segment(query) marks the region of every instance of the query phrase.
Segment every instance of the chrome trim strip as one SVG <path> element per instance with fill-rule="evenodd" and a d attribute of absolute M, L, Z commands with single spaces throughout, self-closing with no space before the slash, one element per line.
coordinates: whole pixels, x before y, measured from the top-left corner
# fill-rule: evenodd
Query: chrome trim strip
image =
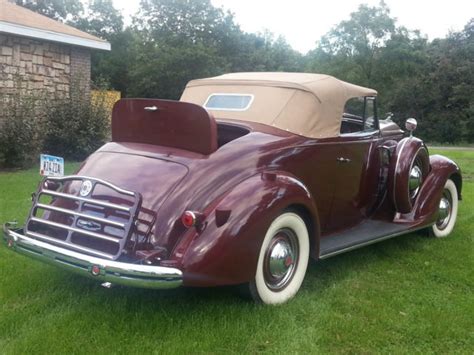
<path fill-rule="evenodd" d="M 304 183 L 299 180 L 296 178 L 291 176 L 279 174 L 276 172 L 274 173 L 277 175 L 277 179 L 282 180 L 287 180 L 297 185 L 302 188 L 305 192 L 307 196 L 307 197 L 311 198 L 311 194 L 309 190 Z"/>
<path fill-rule="evenodd" d="M 48 263 L 53 264 L 95 279 L 101 283 L 106 282 L 128 286 L 145 288 L 162 289 L 176 288 L 182 285 L 183 281 L 183 275 L 180 269 L 168 267 L 146 265 L 127 263 L 109 260 L 86 255 L 56 246 L 25 236 L 18 231 L 9 230 L 8 225 L 4 225 L 4 231 L 8 246 L 19 253 L 35 258 Z M 99 275 L 93 276 L 90 270 L 94 266 L 99 267 L 100 271 Z"/>
<path fill-rule="evenodd" d="M 114 226 L 121 228 L 125 228 L 125 224 L 118 222 L 99 217 L 77 212 L 67 209 L 60 208 L 55 206 L 38 203 L 35 207 L 42 209 L 54 211 L 66 214 L 72 215 L 91 220 Z"/>
<path fill-rule="evenodd" d="M 402 145 L 399 152 L 398 153 L 396 162 L 394 170 L 394 174 L 393 191 L 393 197 L 392 195 L 394 206 L 395 204 L 395 210 L 399 211 L 398 210 L 398 207 L 396 201 L 396 195 L 395 197 L 396 191 L 396 184 L 397 172 L 399 164 L 400 157 L 402 152 L 405 147 L 406 143 L 411 140 L 411 137 L 408 137 L 402 144 Z"/>
<path fill-rule="evenodd" d="M 347 252 L 363 247 L 369 245 L 399 236 L 404 234 L 408 234 L 419 230 L 424 229 L 429 227 L 429 224 L 428 226 L 424 226 L 398 232 L 377 238 L 358 244 L 353 245 L 327 254 L 320 255 L 318 258 L 322 260 L 325 259 Z"/>
<path fill-rule="evenodd" d="M 85 247 L 80 246 L 75 244 L 70 244 L 62 240 L 50 237 L 40 233 L 28 231 L 24 232 L 26 234 L 33 237 L 45 240 L 65 246 L 65 247 L 74 249 L 92 254 L 98 256 L 107 258 L 113 261 L 114 255 L 109 254 L 98 251 Z"/>
<path fill-rule="evenodd" d="M 39 191 L 40 196 L 42 194 L 69 199 L 76 200 L 105 207 L 116 209 L 127 212 L 131 212 L 131 208 L 120 205 L 115 204 L 106 202 L 99 200 L 81 197 L 54 191 L 46 189 L 43 189 Z"/>
<path fill-rule="evenodd" d="M 119 243 L 122 238 L 116 237 L 112 237 L 97 233 L 91 232 L 86 230 L 68 226 L 66 225 L 50 221 L 35 217 L 32 217 L 28 220 L 31 221 L 48 225 L 53 227 L 65 229 L 69 231 L 86 235 L 99 239 L 110 241 L 115 243 Z"/>
<path fill-rule="evenodd" d="M 419 147 L 414 155 L 414 157 L 411 163 L 409 171 L 409 174 L 411 174 L 411 170 L 412 170 L 419 152 L 423 149 L 424 149 L 424 147 L 423 145 Z M 424 181 L 422 180 L 418 189 L 417 193 L 418 193 Z M 410 191 L 408 191 L 408 197 L 411 201 L 412 199 L 410 195 Z M 414 197 L 415 199 L 417 196 L 417 194 L 415 194 Z M 428 156 L 429 158 L 429 154 L 427 150 Z M 421 177 L 423 178 L 423 174 Z"/>
<path fill-rule="evenodd" d="M 96 182 L 104 185 L 110 188 L 115 190 L 120 193 L 131 196 L 136 196 L 135 192 L 123 189 L 119 187 L 118 187 L 111 183 L 101 179 L 93 178 L 85 176 L 75 175 L 68 175 L 70 176 L 60 177 L 47 177 L 46 181 L 47 180 L 59 181 L 78 180 L 92 180 Z"/>

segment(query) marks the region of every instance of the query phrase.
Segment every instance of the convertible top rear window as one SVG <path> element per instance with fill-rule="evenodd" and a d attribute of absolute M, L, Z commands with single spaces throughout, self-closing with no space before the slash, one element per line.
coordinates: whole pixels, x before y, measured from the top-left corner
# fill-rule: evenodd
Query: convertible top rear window
<path fill-rule="evenodd" d="M 237 111 L 243 111 L 247 110 L 250 106 L 253 100 L 254 96 L 250 94 L 246 94 L 216 93 L 210 95 L 206 101 L 204 105 L 205 108 L 212 110 Z"/>

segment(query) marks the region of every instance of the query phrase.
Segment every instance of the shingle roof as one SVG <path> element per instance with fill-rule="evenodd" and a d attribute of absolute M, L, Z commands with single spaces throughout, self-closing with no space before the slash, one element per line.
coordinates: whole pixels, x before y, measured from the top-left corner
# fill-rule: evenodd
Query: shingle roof
<path fill-rule="evenodd" d="M 30 10 L 4 0 L 0 0 L 0 32 L 8 33 L 47 40 L 92 48 L 110 50 L 110 44 L 106 41 L 70 26 L 34 12 Z"/>

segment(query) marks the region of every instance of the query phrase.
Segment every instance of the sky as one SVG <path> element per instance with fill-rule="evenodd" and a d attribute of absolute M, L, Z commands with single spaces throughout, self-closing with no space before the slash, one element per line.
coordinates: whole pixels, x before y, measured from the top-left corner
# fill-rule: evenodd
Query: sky
<path fill-rule="evenodd" d="M 379 0 L 252 0 L 211 0 L 212 4 L 234 13 L 236 21 L 245 32 L 260 32 L 266 29 L 272 32 L 277 36 L 282 35 L 293 48 L 303 53 L 315 47 L 315 42 L 337 24 L 343 20 L 348 19 L 351 12 L 356 11 L 360 4 L 377 5 Z M 397 19 L 397 24 L 402 25 L 412 30 L 418 29 L 430 39 L 445 37 L 450 30 L 457 31 L 462 30 L 464 26 L 474 15 L 474 0 L 451 0 L 447 1 L 435 0 L 384 0 L 391 10 L 391 15 Z M 139 0 L 113 0 L 115 6 L 123 11 L 127 24 L 130 20 L 130 16 L 135 13 L 139 5 Z"/>

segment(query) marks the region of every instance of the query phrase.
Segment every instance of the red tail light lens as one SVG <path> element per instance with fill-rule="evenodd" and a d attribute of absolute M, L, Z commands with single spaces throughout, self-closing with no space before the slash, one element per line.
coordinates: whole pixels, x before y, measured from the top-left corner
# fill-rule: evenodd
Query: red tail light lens
<path fill-rule="evenodd" d="M 182 216 L 181 219 L 181 220 L 183 224 L 186 228 L 190 228 L 196 225 L 197 219 L 196 213 L 195 213 L 192 211 L 185 211 Z"/>
<path fill-rule="evenodd" d="M 97 265 L 93 265 L 91 269 L 91 273 L 93 276 L 97 276 L 100 275 L 100 267 Z"/>

